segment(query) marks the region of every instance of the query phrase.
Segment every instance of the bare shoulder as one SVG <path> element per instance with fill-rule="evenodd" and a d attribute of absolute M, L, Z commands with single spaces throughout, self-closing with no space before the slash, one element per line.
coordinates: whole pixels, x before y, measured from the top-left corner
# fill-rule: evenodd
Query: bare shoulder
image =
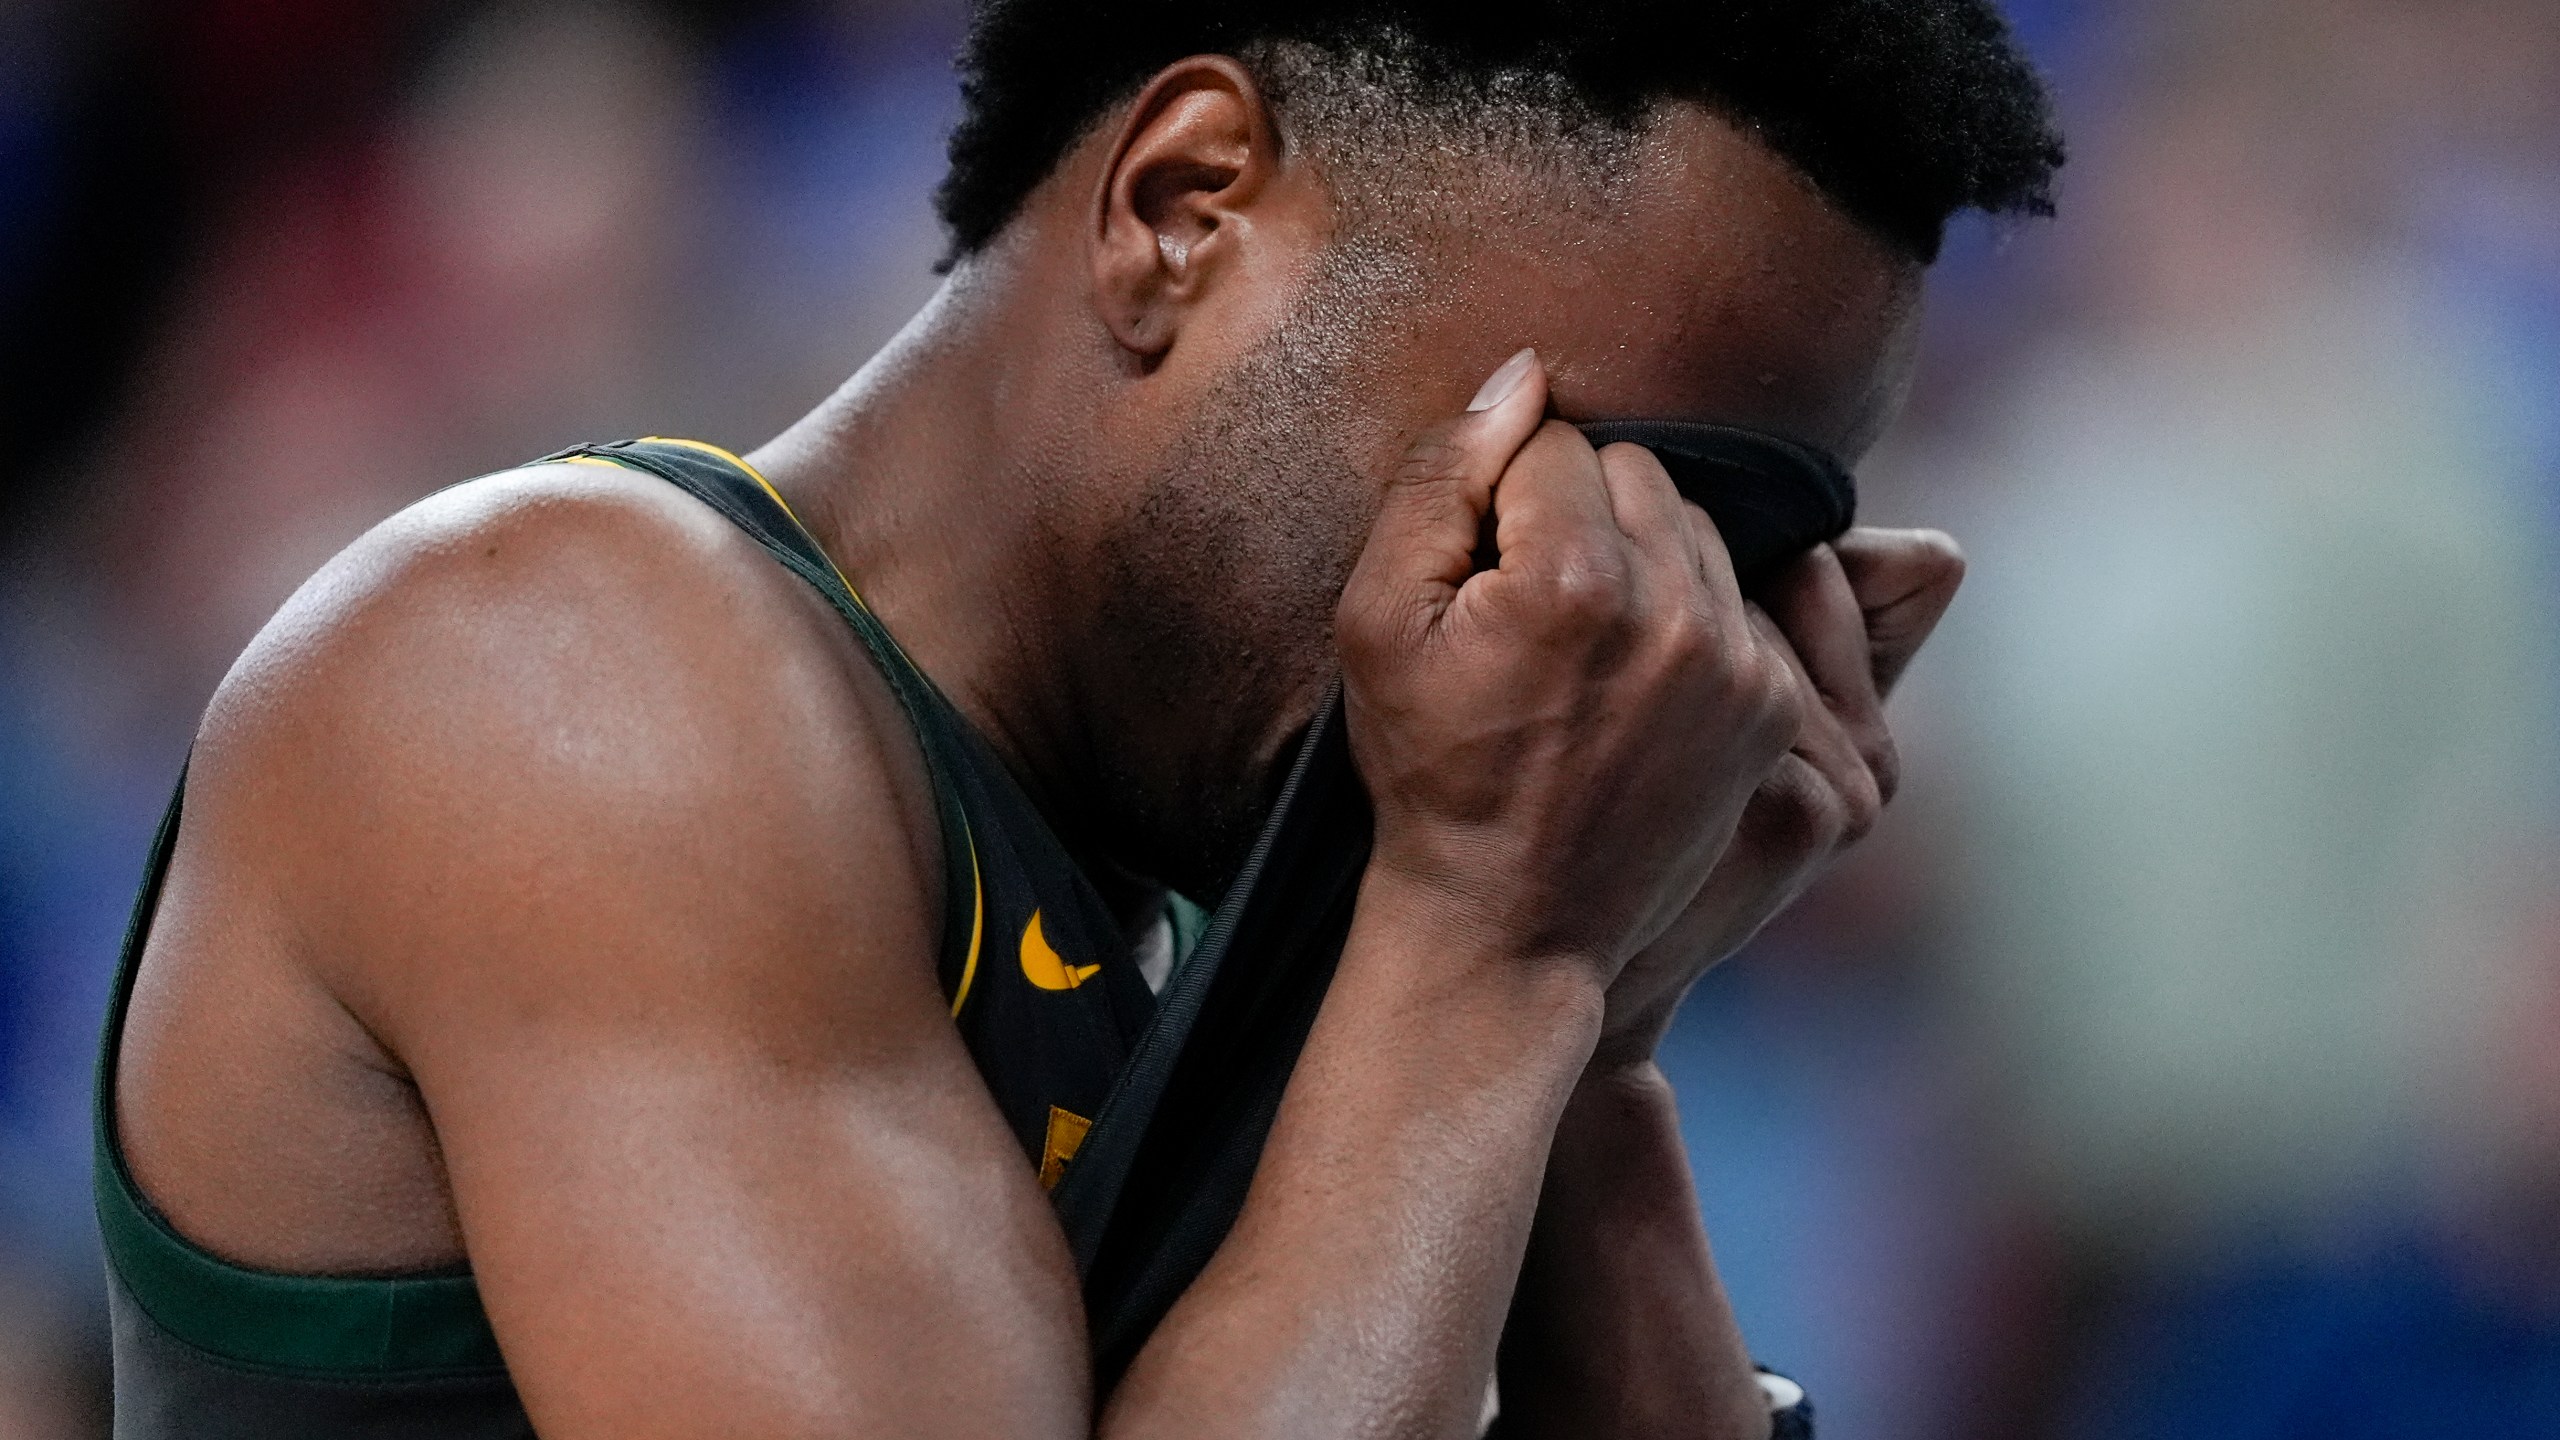
<path fill-rule="evenodd" d="M 312 578 L 258 637 L 220 688 L 200 737 L 189 810 L 265 871 L 255 883 L 291 907 L 293 927 L 332 989 L 400 1029 L 398 987 L 426 980 L 572 985 L 592 982 L 568 958 L 548 969 L 455 977 L 553 927 L 607 930 L 645 914 L 660 935 L 691 913 L 722 926 L 745 914 L 819 932 L 852 924 L 929 973 L 942 883 L 934 809 L 915 746 L 885 685 L 825 601 L 709 508 L 660 480 L 611 467 L 548 465 L 486 478 L 432 496 L 380 525 Z M 747 966 L 785 949 L 732 935 Z"/>
<path fill-rule="evenodd" d="M 497 741 L 510 722 L 541 726 L 551 742 L 537 758 L 566 764 L 611 756 L 610 772 L 624 775 L 689 722 L 728 720 L 754 725 L 764 702 L 790 695 L 803 704 L 856 696 L 843 683 L 854 651 L 823 602 L 727 521 L 668 483 L 616 467 L 548 465 L 494 475 L 437 493 L 377 525 L 303 585 L 253 641 L 215 694 L 201 739 L 211 749 L 286 737 L 303 724 L 361 728 L 372 743 Z"/>
<path fill-rule="evenodd" d="M 989 1433 L 1000 1416 L 1086 1414 L 1073 1266 L 1029 1166 L 977 1075 L 936 980 L 943 853 L 919 753 L 884 683 L 827 604 L 722 519 L 664 481 L 596 467 L 548 467 L 459 486 L 390 520 L 334 561 L 282 610 L 225 682 L 200 737 L 183 832 L 134 1002 L 119 1098 L 136 1177 L 198 1243 L 266 1268 L 379 1271 L 467 1258 L 514 1383 L 545 1432 L 837 1433 L 863 1405 L 929 1404 L 951 1413 L 949 1365 L 971 1367 L 952 1433 Z"/>

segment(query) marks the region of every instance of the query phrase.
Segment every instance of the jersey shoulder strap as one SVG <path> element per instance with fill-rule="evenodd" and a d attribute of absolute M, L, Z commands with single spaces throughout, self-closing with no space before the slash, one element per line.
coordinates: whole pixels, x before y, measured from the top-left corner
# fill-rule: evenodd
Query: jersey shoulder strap
<path fill-rule="evenodd" d="M 974 970 L 978 940 L 983 936 L 985 898 L 969 818 L 954 773 L 965 765 L 963 724 L 765 477 L 741 457 L 706 442 L 664 436 L 573 446 L 534 462 L 603 465 L 636 470 L 670 482 L 718 512 L 819 593 L 855 632 L 908 718 L 924 754 L 945 852 L 945 883 L 943 979 L 946 991 L 962 996 Z"/>
<path fill-rule="evenodd" d="M 647 438 L 574 446 L 533 462 L 604 465 L 637 470 L 663 478 L 716 510 L 827 599 L 858 635 L 928 744 L 928 760 L 942 759 L 931 752 L 947 740 L 951 718 L 945 703 L 767 479 L 740 456 L 697 439 Z"/>
<path fill-rule="evenodd" d="M 556 463 L 606 464 L 649 473 L 674 484 L 736 525 L 781 564 L 820 592 L 853 630 L 905 709 L 929 769 L 947 857 L 940 979 L 963 1038 L 1001 1111 L 1048 1185 L 1070 1172 L 1090 1125 L 1157 1006 L 1119 922 L 1001 758 L 969 720 L 909 657 L 767 478 L 740 456 L 698 441 L 657 438 L 577 447 L 547 458 Z"/>

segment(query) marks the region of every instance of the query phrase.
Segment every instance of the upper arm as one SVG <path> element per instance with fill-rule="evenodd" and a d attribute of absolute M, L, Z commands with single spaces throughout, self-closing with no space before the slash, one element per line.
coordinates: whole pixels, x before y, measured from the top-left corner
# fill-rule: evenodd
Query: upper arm
<path fill-rule="evenodd" d="M 930 798 L 894 708 L 823 606 L 716 519 L 652 481 L 593 478 L 598 494 L 465 496 L 347 560 L 243 662 L 207 728 L 209 764 L 263 749 L 260 805 L 292 817 L 283 870 L 314 969 L 413 1079 L 432 1120 L 482 1295 L 530 1414 L 546 1436 L 1083 1433 L 1088 1386 L 1073 1272 L 1047 1207 L 961 1045 L 935 981 L 938 863 Z"/>

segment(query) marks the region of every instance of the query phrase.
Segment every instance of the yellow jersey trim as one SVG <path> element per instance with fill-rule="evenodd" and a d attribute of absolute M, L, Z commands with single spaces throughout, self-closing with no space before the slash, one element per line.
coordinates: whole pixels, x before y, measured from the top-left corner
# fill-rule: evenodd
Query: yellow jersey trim
<path fill-rule="evenodd" d="M 796 513 L 767 477 L 742 457 L 722 447 L 706 442 L 679 437 L 645 436 L 643 441 L 682 446 L 712 455 L 733 465 L 756 481 L 821 553 L 827 556 L 829 565 L 848 592 L 867 610 L 868 606 L 850 580 Z"/>
<path fill-rule="evenodd" d="M 968 827 L 964 812 L 962 819 L 971 857 L 974 900 L 972 931 L 962 975 L 950 1007 L 950 1013 L 956 1020 L 970 992 L 978 966 L 982 945 L 985 914 L 983 882 L 973 836 Z"/>
<path fill-rule="evenodd" d="M 830 568 L 857 604 L 869 609 L 848 577 L 766 476 L 742 457 L 718 445 L 683 437 L 645 436 L 643 441 L 687 447 L 722 459 L 755 480 L 828 561 Z M 970 942 L 961 977 L 949 1013 L 956 1019 L 971 990 L 982 950 L 985 914 L 983 878 L 971 828 L 964 812 L 960 813 L 964 841 L 970 853 L 973 889 L 973 916 Z M 569 456 L 556 463 L 603 465 L 616 468 L 630 469 L 602 456 Z"/>

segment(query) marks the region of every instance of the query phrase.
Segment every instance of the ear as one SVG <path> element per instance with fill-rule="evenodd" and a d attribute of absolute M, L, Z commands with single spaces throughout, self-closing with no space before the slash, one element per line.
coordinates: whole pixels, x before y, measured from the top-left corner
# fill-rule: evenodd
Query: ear
<path fill-rule="evenodd" d="M 1136 98 L 1107 161 L 1094 202 L 1092 276 L 1098 311 L 1115 338 L 1139 363 L 1151 366 L 1169 350 L 1184 318 L 1220 274 L 1240 271 L 1239 252 L 1252 241 L 1252 205 L 1270 186 L 1280 164 L 1278 133 L 1258 87 L 1240 64 L 1224 56 L 1199 56 L 1177 62 L 1157 75 Z"/>

